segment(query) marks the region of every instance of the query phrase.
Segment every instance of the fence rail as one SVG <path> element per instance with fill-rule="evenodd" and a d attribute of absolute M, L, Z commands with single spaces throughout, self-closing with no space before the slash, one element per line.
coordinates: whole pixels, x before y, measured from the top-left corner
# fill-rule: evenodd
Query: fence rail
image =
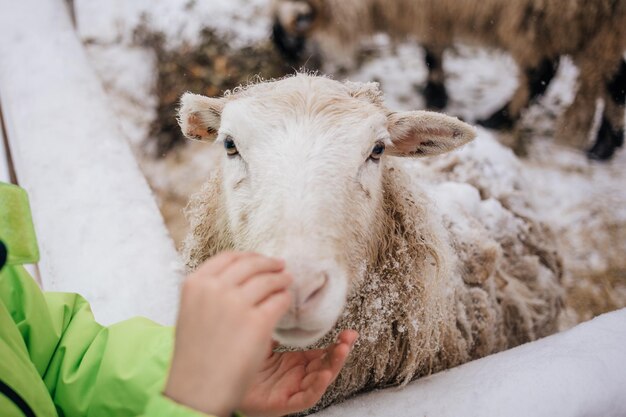
<path fill-rule="evenodd" d="M 172 323 L 175 315 L 180 274 L 179 259 L 152 194 L 127 142 L 121 133 L 100 81 L 90 65 L 70 18 L 65 0 L 0 0 L 0 99 L 8 148 L 2 151 L 2 169 L 12 166 L 20 185 L 29 193 L 41 253 L 40 268 L 42 286 L 48 290 L 80 292 L 90 300 L 97 319 L 105 323 L 115 322 L 130 316 L 143 315 L 164 323 Z"/>

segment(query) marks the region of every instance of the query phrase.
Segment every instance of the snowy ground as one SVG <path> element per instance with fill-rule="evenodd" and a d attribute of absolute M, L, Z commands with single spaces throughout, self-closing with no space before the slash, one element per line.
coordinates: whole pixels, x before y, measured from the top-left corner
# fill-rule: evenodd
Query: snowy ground
<path fill-rule="evenodd" d="M 147 156 L 144 147 L 149 126 L 155 115 L 155 60 L 149 50 L 133 45 L 132 32 L 142 20 L 156 31 L 162 31 L 171 46 L 197 42 L 199 29 L 206 25 L 233 37 L 233 47 L 266 40 L 269 32 L 270 20 L 263 0 L 196 1 L 190 0 L 163 1 L 139 0 L 131 2 L 120 0 L 104 3 L 94 0 L 76 0 L 78 30 L 87 47 L 88 54 L 108 93 L 123 131 L 132 144 L 145 174 L 156 193 L 167 224 L 176 242 L 180 242 L 186 231 L 186 223 L 181 213 L 189 194 L 197 190 L 208 172 L 213 149 L 209 145 L 195 143 L 171 153 L 160 161 Z M 622 186 L 626 179 L 626 151 L 619 152 L 612 162 L 605 164 L 591 163 L 578 151 L 561 147 L 551 141 L 556 117 L 573 98 L 578 70 L 566 58 L 546 96 L 525 114 L 523 130 L 532 137 L 528 158 L 520 160 L 526 181 L 540 217 L 556 231 L 565 258 L 566 272 L 571 280 L 580 275 L 595 277 L 618 292 L 619 296 L 593 288 L 579 288 L 583 296 L 594 292 L 595 306 L 586 306 L 600 312 L 619 305 L 610 298 L 626 298 L 626 259 L 622 255 L 626 249 L 626 189 Z M 499 52 L 461 45 L 448 53 L 445 60 L 451 101 L 447 112 L 461 117 L 470 122 L 486 115 L 503 104 L 516 87 L 516 67 L 508 56 Z M 347 75 L 351 80 L 380 81 L 389 107 L 400 110 L 424 108 L 423 99 L 418 92 L 424 84 L 426 74 L 422 49 L 412 43 L 392 45 L 381 35 L 370 41 L 367 48 L 375 55 L 360 68 Z M 478 142 L 494 133 L 482 131 Z M 509 137 L 499 136 L 501 142 L 511 142 Z M 603 222 L 608 226 L 598 229 L 597 225 Z"/>
<path fill-rule="evenodd" d="M 626 152 L 622 150 L 609 164 L 589 163 L 581 152 L 555 145 L 551 140 L 556 117 L 573 97 L 577 73 L 573 65 L 566 60 L 545 97 L 524 116 L 524 127 L 533 137 L 527 159 L 519 159 L 496 143 L 491 132 L 481 130 L 477 142 L 458 154 L 483 159 L 505 194 L 520 178 L 511 177 L 512 172 L 523 177 L 524 191 L 541 219 L 553 228 L 564 260 L 566 280 L 578 293 L 585 311 L 601 312 L 620 306 L 626 298 L 626 207 L 625 169 Z M 123 132 L 131 143 L 145 175 L 156 194 L 171 233 L 177 242 L 184 236 L 186 226 L 181 211 L 190 193 L 198 189 L 210 168 L 213 150 L 211 146 L 195 143 L 173 152 L 163 159 L 155 160 L 145 154 L 143 145 L 155 114 L 156 99 L 153 94 L 155 79 L 155 59 L 150 51 L 132 44 L 132 31 L 143 19 L 156 30 L 163 31 L 172 47 L 197 40 L 197 32 L 205 25 L 234 36 L 233 48 L 259 41 L 268 37 L 269 19 L 264 13 L 266 0 L 193 1 L 117 0 L 104 3 L 97 0 L 76 0 L 78 28 L 92 64 L 102 81 Z M 503 104 L 515 88 L 515 67 L 511 59 L 502 53 L 460 45 L 445 58 L 451 101 L 447 112 L 471 121 L 486 115 Z M 390 108 L 400 109 L 423 109 L 423 101 L 418 91 L 424 85 L 426 72 L 423 62 L 423 51 L 414 44 L 390 45 L 383 35 L 370 42 L 376 56 L 348 75 L 351 80 L 380 81 Z M 596 378 L 602 379 L 602 370 L 616 378 L 602 382 L 613 388 L 619 379 L 610 373 L 610 364 L 601 358 L 576 352 L 575 347 L 586 339 L 598 340 L 625 321 L 623 312 L 604 320 L 601 328 L 561 336 L 569 358 L 547 370 L 543 375 L 564 373 L 576 380 L 583 377 L 586 367 L 567 374 L 568 367 L 576 363 L 597 363 Z M 425 415 L 455 415 L 469 408 L 481 396 L 471 385 L 482 383 L 485 372 L 470 373 L 475 380 L 469 383 L 456 379 L 447 380 L 465 386 L 459 392 L 471 393 L 464 408 L 446 407 L 439 404 L 444 384 L 429 392 L 427 380 L 404 391 L 410 394 L 422 389 L 423 408 L 414 402 L 413 410 L 423 410 Z M 540 354 L 547 368 L 555 354 L 549 353 L 541 346 L 503 353 L 505 359 L 484 365 L 489 372 L 511 372 L 529 379 L 523 372 L 530 364 L 522 358 Z M 365 415 L 383 415 L 373 410 L 382 403 L 393 416 L 406 411 L 408 395 L 386 398 L 373 394 L 344 406 Z M 603 399 L 601 395 L 572 383 L 570 393 L 559 393 L 562 405 L 575 396 L 570 415 L 587 415 L 574 406 L 589 398 Z M 623 415 L 624 409 L 604 407 L 598 415 Z M 520 404 L 521 415 L 536 415 L 528 404 Z M 503 403 L 514 385 L 499 391 Z M 342 415 L 346 408 L 337 408 L 326 415 Z M 542 402 L 539 390 L 535 389 L 535 401 Z M 480 406 L 467 414 L 481 415 Z M 618 343 L 606 347 L 612 352 L 618 349 Z M 494 155 L 509 155 L 494 162 Z M 480 182 L 481 178 L 467 178 L 468 181 Z M 624 339 L 618 333 L 612 341 Z M 480 361 L 470 369 L 480 369 Z M 496 137 L 504 143 L 510 138 Z M 519 170 L 508 169 L 512 165 L 519 166 Z M 514 366 L 504 364 L 512 358 Z M 462 181 L 463 172 L 457 174 Z"/>

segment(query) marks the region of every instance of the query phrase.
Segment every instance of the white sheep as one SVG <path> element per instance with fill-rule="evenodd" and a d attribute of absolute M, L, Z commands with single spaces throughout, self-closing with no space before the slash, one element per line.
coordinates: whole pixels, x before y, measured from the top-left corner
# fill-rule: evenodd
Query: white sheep
<path fill-rule="evenodd" d="M 417 38 L 425 47 L 429 72 L 425 95 L 428 107 L 444 108 L 448 100 L 444 84 L 443 52 L 457 40 L 505 49 L 510 53 L 519 66 L 519 85 L 511 100 L 492 115 L 479 123 L 487 127 L 503 129 L 513 128 L 526 106 L 545 92 L 557 69 L 561 55 L 570 55 L 580 70 L 578 95 L 559 122 L 556 135 L 557 141 L 580 147 L 585 146 L 593 123 L 597 98 L 605 99 L 605 106 L 601 126 L 588 156 L 594 159 L 609 159 L 618 147 L 622 146 L 624 137 L 624 113 L 626 101 L 626 63 L 622 57 L 626 47 L 626 2 L 617 0 L 483 0 L 479 2 L 464 0 L 274 0 L 272 8 L 274 16 L 274 40 L 281 50 L 294 57 L 305 46 L 307 37 L 316 39 L 326 54 L 343 57 L 353 55 L 353 50 L 360 40 L 379 31 L 387 32 L 394 39 Z"/>
<path fill-rule="evenodd" d="M 366 389 L 400 383 L 556 332 L 561 303 L 561 265 L 547 230 L 513 208 L 506 208 L 497 199 L 483 199 L 477 189 L 469 185 L 433 181 L 425 177 L 422 181 L 404 166 L 409 157 L 428 157 L 448 152 L 472 140 L 475 134 L 470 126 L 454 118 L 432 112 L 391 112 L 385 107 L 377 84 L 342 83 L 321 77 L 302 74 L 282 80 L 251 85 L 215 99 L 188 93 L 182 97 L 179 120 L 183 133 L 190 138 L 217 142 L 225 148 L 204 188 L 192 198 L 187 212 L 192 227 L 183 247 L 187 263 L 192 269 L 219 250 L 250 250 L 287 259 L 287 267 L 294 274 L 293 306 L 277 327 L 274 337 L 286 346 L 299 347 L 328 343 L 340 328 L 354 328 L 362 335 L 346 368 L 318 406 L 324 406 Z"/>

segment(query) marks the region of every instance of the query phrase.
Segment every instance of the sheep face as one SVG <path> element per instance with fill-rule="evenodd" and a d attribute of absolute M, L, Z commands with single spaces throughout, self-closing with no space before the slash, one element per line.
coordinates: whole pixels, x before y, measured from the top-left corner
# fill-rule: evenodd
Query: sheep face
<path fill-rule="evenodd" d="M 376 245 L 383 230 L 382 217 L 383 177 L 387 156 L 425 156 L 444 152 L 473 139 L 473 129 L 457 120 L 440 114 L 422 112 L 390 113 L 383 107 L 377 85 L 342 83 L 319 77 L 300 75 L 270 83 L 261 83 L 219 99 L 187 94 L 183 97 L 179 118 L 183 131 L 189 138 L 214 140 L 224 148 L 221 167 L 221 199 L 232 247 L 284 258 L 294 278 L 292 307 L 279 323 L 275 333 L 276 339 L 286 345 L 304 347 L 320 339 L 331 329 L 342 312 L 348 291 L 357 291 L 369 263 L 379 256 Z"/>

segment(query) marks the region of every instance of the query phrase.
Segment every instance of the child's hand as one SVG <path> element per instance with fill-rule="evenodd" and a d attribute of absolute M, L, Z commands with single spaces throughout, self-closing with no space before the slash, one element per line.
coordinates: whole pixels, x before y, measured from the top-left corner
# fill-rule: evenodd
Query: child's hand
<path fill-rule="evenodd" d="M 177 402 L 199 411 L 221 417 L 229 415 L 239 404 L 261 365 L 271 344 L 271 334 L 280 317 L 287 311 L 291 301 L 287 289 L 293 279 L 284 270 L 284 262 L 254 254 L 225 253 L 214 257 L 199 267 L 186 281 L 183 287 L 177 327 L 173 361 L 164 394 Z"/>
<path fill-rule="evenodd" d="M 246 394 L 239 408 L 245 415 L 270 417 L 283 415 L 303 411 L 315 405 L 338 375 L 344 364 L 358 336 L 357 331 L 347 330 L 340 334 L 336 343 L 324 349 L 301 352 L 271 352 L 265 361 Z"/>

